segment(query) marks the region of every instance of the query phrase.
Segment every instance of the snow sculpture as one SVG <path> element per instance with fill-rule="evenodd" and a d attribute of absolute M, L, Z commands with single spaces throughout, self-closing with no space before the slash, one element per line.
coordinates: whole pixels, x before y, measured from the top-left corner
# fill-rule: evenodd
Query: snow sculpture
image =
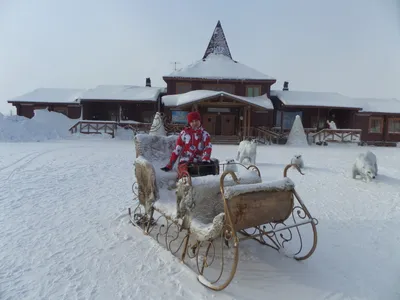
<path fill-rule="evenodd" d="M 295 146 L 307 146 L 309 145 L 307 139 L 301 119 L 299 115 L 297 115 L 293 124 L 287 140 L 286 145 Z"/>
<path fill-rule="evenodd" d="M 238 171 L 236 163 L 234 159 L 228 159 L 224 162 L 225 164 L 224 171 L 231 171 L 236 172 Z"/>
<path fill-rule="evenodd" d="M 360 179 L 365 179 L 366 181 L 370 181 L 376 177 L 378 173 L 378 169 L 376 156 L 370 151 L 365 152 L 367 153 L 363 153 L 359 154 L 355 161 L 354 166 L 353 164 L 352 175 L 352 176 L 354 180 L 358 174 L 362 178 Z"/>
<path fill-rule="evenodd" d="M 247 160 L 249 164 L 256 164 L 257 145 L 257 141 L 254 139 L 250 141 L 246 140 L 241 141 L 238 148 L 237 158 L 236 159 L 239 163 L 243 163 L 246 159 Z"/>
<path fill-rule="evenodd" d="M 337 128 L 336 123 L 333 121 L 331 121 L 327 120 L 327 123 L 329 127 L 329 129 L 336 130 Z"/>
<path fill-rule="evenodd" d="M 300 169 L 304 168 L 304 162 L 301 155 L 294 155 L 294 156 L 291 160 L 291 164 L 293 164 L 297 165 Z"/>
<path fill-rule="evenodd" d="M 149 132 L 149 135 L 165 136 L 167 135 L 164 127 L 164 123 L 161 116 L 160 112 L 156 112 L 154 119 Z"/>

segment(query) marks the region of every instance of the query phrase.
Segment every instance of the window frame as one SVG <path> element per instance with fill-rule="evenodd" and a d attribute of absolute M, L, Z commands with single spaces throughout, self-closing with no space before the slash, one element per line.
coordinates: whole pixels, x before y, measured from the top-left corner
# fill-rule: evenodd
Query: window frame
<path fill-rule="evenodd" d="M 390 117 L 392 118 L 388 118 L 388 133 L 391 134 L 400 134 L 400 128 L 399 131 L 390 131 L 391 125 L 390 127 L 391 123 L 391 122 L 396 121 L 400 123 L 400 118 L 398 117 Z"/>
<path fill-rule="evenodd" d="M 261 85 L 246 85 L 246 97 L 256 97 L 261 96 L 261 93 L 262 89 Z M 257 88 L 259 93 L 257 94 L 259 95 L 254 96 L 254 89 Z M 252 89 L 252 95 L 249 95 L 249 89 Z"/>
<path fill-rule="evenodd" d="M 383 117 L 369 117 L 368 133 L 375 134 L 382 134 L 383 132 L 383 128 L 384 122 Z M 380 130 L 379 132 L 371 131 L 372 127 L 372 122 L 375 121 L 379 121 L 380 125 L 379 126 Z"/>
<path fill-rule="evenodd" d="M 191 91 L 192 89 L 192 84 L 189 82 L 176 82 L 175 89 L 175 94 L 183 94 Z M 188 88 L 187 92 L 186 89 L 184 88 L 185 90 L 186 91 L 179 91 L 179 87 L 189 87 Z"/>

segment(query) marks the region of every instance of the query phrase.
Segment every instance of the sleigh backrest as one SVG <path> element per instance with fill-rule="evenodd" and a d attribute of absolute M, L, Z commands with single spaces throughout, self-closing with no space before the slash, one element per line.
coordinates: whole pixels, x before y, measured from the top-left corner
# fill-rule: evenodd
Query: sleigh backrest
<path fill-rule="evenodd" d="M 230 216 L 235 231 L 241 230 L 274 222 L 275 223 L 283 222 L 289 217 L 292 212 L 294 204 L 294 184 L 288 177 L 281 180 L 252 184 L 240 184 L 224 188 L 224 196 L 228 210 L 227 212 Z"/>
<path fill-rule="evenodd" d="M 137 134 L 134 139 L 136 151 L 136 157 L 142 156 L 147 160 L 152 163 L 166 164 L 168 162 L 173 150 L 174 150 L 178 136 L 177 135 L 165 136 L 161 136 L 145 134 Z"/>

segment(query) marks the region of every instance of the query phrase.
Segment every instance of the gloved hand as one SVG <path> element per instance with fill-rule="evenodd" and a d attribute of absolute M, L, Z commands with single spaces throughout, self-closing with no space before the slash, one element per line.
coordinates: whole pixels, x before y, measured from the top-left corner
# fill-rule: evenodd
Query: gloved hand
<path fill-rule="evenodd" d="M 160 169 L 166 172 L 170 171 L 172 168 L 168 165 Z"/>

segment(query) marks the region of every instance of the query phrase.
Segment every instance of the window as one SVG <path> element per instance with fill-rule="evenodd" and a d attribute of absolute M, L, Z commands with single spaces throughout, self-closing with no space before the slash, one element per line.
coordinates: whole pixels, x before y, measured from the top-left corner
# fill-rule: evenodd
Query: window
<path fill-rule="evenodd" d="M 369 122 L 369 133 L 382 133 L 383 129 L 383 118 L 379 117 L 370 117 Z"/>
<path fill-rule="evenodd" d="M 202 87 L 203 90 L 221 91 L 227 92 L 228 93 L 233 94 L 235 93 L 235 89 L 234 85 L 228 84 L 203 84 Z"/>
<path fill-rule="evenodd" d="M 183 82 L 179 82 L 177 83 L 176 84 L 176 94 L 180 94 L 185 93 L 191 91 L 191 85 L 192 84 Z"/>
<path fill-rule="evenodd" d="M 298 114 L 302 119 L 302 111 L 297 111 L 299 112 L 283 112 L 283 129 L 285 130 L 289 130 L 291 129 L 295 119 Z M 275 125 L 276 127 L 280 127 L 281 125 L 281 111 L 277 111 L 276 114 L 276 120 Z"/>
<path fill-rule="evenodd" d="M 261 86 L 247 86 L 246 89 L 246 96 L 249 97 L 256 97 L 261 95 Z"/>
<path fill-rule="evenodd" d="M 328 127 L 325 125 L 327 125 L 326 121 L 327 121 L 326 117 L 322 116 L 320 116 L 319 120 L 319 124 L 318 121 L 318 117 L 314 116 L 312 116 L 311 119 L 311 127 L 313 128 L 322 129 Z"/>
<path fill-rule="evenodd" d="M 155 112 L 153 111 L 143 111 L 142 114 L 142 119 L 144 123 L 152 123 L 154 118 Z"/>
<path fill-rule="evenodd" d="M 391 133 L 400 134 L 400 118 L 389 118 L 389 123 L 388 121 L 389 126 L 388 130 L 390 134 Z"/>

